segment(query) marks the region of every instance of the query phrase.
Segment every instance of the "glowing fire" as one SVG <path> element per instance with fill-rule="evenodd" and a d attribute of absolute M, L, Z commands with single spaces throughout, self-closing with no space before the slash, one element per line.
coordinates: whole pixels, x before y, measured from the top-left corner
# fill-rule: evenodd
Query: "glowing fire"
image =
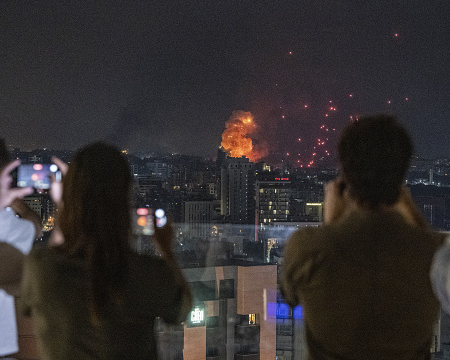
<path fill-rule="evenodd" d="M 249 112 L 239 110 L 233 112 L 231 116 L 226 123 L 226 128 L 222 135 L 221 147 L 225 150 L 230 157 L 240 157 L 244 156 L 250 159 L 250 161 L 257 161 L 260 157 L 254 150 L 252 140 L 249 136 L 253 133 L 256 128 L 252 114 Z"/>

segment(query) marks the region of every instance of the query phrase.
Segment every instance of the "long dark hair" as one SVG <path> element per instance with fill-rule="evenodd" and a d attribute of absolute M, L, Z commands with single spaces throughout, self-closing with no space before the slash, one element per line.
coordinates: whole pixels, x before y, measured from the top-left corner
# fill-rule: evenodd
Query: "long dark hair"
<path fill-rule="evenodd" d="M 127 269 L 128 256 L 130 247 L 129 242 L 131 234 L 130 203 L 131 177 L 128 162 L 117 148 L 98 141 L 79 150 L 71 162 L 67 173 L 63 181 L 63 203 L 59 218 L 60 227 L 64 237 L 64 244 L 60 246 L 60 250 L 68 256 L 77 256 L 85 258 L 90 276 L 91 296 L 91 308 L 94 319 L 101 320 L 102 310 L 106 304 L 120 301 L 122 294 L 123 282 Z"/>

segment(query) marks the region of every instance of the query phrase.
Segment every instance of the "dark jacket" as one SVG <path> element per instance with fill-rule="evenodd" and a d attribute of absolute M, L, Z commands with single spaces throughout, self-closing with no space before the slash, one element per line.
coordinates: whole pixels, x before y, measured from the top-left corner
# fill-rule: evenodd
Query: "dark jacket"
<path fill-rule="evenodd" d="M 350 214 L 338 222 L 319 228 L 309 228 L 293 233 L 284 252 L 282 291 L 289 305 L 303 304 L 306 333 L 310 356 L 314 359 L 378 359 L 428 359 L 430 355 L 430 345 L 433 328 L 438 316 L 439 304 L 431 288 L 429 272 L 434 253 L 443 242 L 444 235 L 428 230 L 410 226 L 399 214 L 392 212 L 358 211 Z"/>

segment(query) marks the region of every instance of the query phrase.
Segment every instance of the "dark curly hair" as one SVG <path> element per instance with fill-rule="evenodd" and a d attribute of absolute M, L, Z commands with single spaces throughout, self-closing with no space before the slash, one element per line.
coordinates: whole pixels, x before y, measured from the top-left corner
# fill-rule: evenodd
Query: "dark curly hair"
<path fill-rule="evenodd" d="M 338 146 L 338 154 L 343 173 L 344 180 L 349 186 L 350 195 L 361 204 L 376 207 L 380 205 L 392 205 L 398 200 L 402 183 L 406 174 L 413 151 L 413 146 L 411 138 L 395 116 L 380 114 L 381 115 L 365 116 L 347 126 L 342 133 Z"/>

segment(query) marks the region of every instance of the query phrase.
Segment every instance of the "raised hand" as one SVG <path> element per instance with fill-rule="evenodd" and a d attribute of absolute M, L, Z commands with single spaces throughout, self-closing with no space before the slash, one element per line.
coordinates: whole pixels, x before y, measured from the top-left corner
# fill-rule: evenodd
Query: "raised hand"
<path fill-rule="evenodd" d="M 14 200 L 17 199 L 23 198 L 23 197 L 33 193 L 33 189 L 29 187 L 25 188 L 11 188 L 12 178 L 10 174 L 11 171 L 20 165 L 20 160 L 15 160 L 4 167 L 0 173 L 0 211 L 11 205 Z"/>

